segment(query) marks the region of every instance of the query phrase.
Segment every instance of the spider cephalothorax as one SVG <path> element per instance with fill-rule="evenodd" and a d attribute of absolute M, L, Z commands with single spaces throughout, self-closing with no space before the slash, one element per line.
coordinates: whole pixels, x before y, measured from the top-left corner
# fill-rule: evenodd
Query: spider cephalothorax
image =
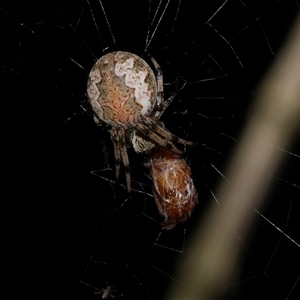
<path fill-rule="evenodd" d="M 158 121 L 164 111 L 174 98 L 174 95 L 165 101 L 163 98 L 163 81 L 161 69 L 156 61 L 151 56 L 151 60 L 156 70 L 157 78 L 148 64 L 140 57 L 129 52 L 118 51 L 109 53 L 101 57 L 94 65 L 89 75 L 87 89 L 89 100 L 95 114 L 95 118 L 98 123 L 102 121 L 110 126 L 109 130 L 114 147 L 114 151 L 116 168 L 116 178 L 119 177 L 120 162 L 122 161 L 125 167 L 127 188 L 130 194 L 131 189 L 131 185 L 129 165 L 129 161 L 126 148 L 126 136 L 131 136 L 131 141 L 136 152 L 144 152 L 148 151 L 155 145 L 159 145 L 166 148 L 175 153 L 179 154 L 182 152 L 175 147 L 175 143 L 188 144 L 192 143 L 177 137 L 164 128 L 163 124 Z"/>

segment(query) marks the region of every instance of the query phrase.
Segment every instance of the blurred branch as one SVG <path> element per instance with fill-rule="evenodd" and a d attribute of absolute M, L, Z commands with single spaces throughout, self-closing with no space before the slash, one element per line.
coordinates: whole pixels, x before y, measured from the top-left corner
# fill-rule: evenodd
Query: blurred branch
<path fill-rule="evenodd" d="M 300 18 L 298 18 L 280 54 L 260 85 L 251 115 L 253 116 L 246 126 L 241 140 L 233 156 L 238 163 L 232 163 L 225 174 L 230 184 L 224 181 L 218 188 L 217 199 L 221 200 L 220 206 L 213 204 L 206 219 L 194 232 L 179 268 L 177 277 L 184 285 L 174 284 L 169 291 L 166 299 L 216 299 L 222 295 L 223 287 L 239 272 L 241 243 L 237 237 L 236 233 L 244 239 L 252 226 L 254 215 L 251 207 L 259 208 L 264 200 L 270 184 L 271 174 L 277 171 L 282 159 L 282 152 L 278 151 L 272 144 L 285 149 L 289 147 L 298 130 L 300 118 Z"/>

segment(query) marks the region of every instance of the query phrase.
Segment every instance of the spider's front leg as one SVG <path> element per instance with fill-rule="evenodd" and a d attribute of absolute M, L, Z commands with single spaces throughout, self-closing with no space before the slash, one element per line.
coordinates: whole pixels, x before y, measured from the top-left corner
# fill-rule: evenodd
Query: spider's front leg
<path fill-rule="evenodd" d="M 126 182 L 128 193 L 130 196 L 131 194 L 131 184 L 130 167 L 126 146 L 125 134 L 125 130 L 122 128 L 112 127 L 109 131 L 110 133 L 114 148 L 115 166 L 115 176 L 118 181 L 120 170 L 120 166 L 121 162 L 123 162 L 126 178 Z"/>
<path fill-rule="evenodd" d="M 163 86 L 163 75 L 162 70 L 160 66 L 154 58 L 149 54 L 148 54 L 155 68 L 156 74 L 157 92 L 157 97 L 156 102 L 158 107 L 160 106 L 163 101 L 164 97 Z"/>
<path fill-rule="evenodd" d="M 167 107 L 170 105 L 176 96 L 178 94 L 174 93 L 168 98 L 168 99 L 161 102 L 160 105 L 158 105 L 156 106 L 152 117 L 156 120 L 159 120 L 162 115 Z"/>
<path fill-rule="evenodd" d="M 148 54 L 155 68 L 156 74 L 157 90 L 157 94 L 156 105 L 153 111 L 152 117 L 153 116 L 155 120 L 159 120 L 162 115 L 167 107 L 169 106 L 174 99 L 176 95 L 176 93 L 172 94 L 167 100 L 164 100 L 163 78 L 163 75 L 162 70 L 160 66 L 154 58 L 149 54 Z"/>

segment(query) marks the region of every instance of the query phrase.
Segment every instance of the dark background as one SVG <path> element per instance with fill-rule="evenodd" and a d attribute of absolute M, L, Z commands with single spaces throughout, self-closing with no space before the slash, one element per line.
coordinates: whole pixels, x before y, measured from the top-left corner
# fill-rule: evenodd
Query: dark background
<path fill-rule="evenodd" d="M 112 284 L 119 299 L 161 299 L 167 285 L 176 280 L 173 274 L 175 261 L 184 254 L 184 247 L 196 220 L 206 215 L 207 205 L 214 201 L 213 195 L 226 165 L 232 161 L 231 151 L 238 141 L 241 128 L 250 117 L 248 110 L 258 84 L 270 64 L 274 61 L 299 8 L 297 1 L 171 1 L 167 7 L 165 1 L 141 1 L 102 1 L 105 16 L 99 1 L 4 1 L 0 4 L 1 78 L 1 221 L 1 271 L 6 279 L 2 293 L 8 295 L 6 299 L 100 299 L 101 295 L 94 295 L 95 290 Z M 200 202 L 190 221 L 167 232 L 162 232 L 159 224 L 161 220 L 151 194 L 151 180 L 143 164 L 144 158 L 129 150 L 134 191 L 132 201 L 128 200 L 122 168 L 120 183 L 115 183 L 112 142 L 106 129 L 96 127 L 91 117 L 86 99 L 86 84 L 88 73 L 97 59 L 107 52 L 117 50 L 129 51 L 144 57 L 148 51 L 160 64 L 164 73 L 165 98 L 175 91 L 178 95 L 161 119 L 169 130 L 179 136 L 198 143 L 195 147 L 185 149 L 185 156 L 191 167 Z M 258 215 L 256 225 L 249 241 L 243 241 L 245 257 L 240 278 L 224 289 L 224 298 L 251 299 L 293 299 L 299 292 L 298 279 L 300 275 L 299 221 L 299 146 L 296 141 L 293 149 L 286 149 L 286 164 L 281 172 L 274 177 L 274 188 L 270 194 L 268 205 L 259 213 L 276 225 L 274 226 Z M 284 236 L 280 230 L 293 238 L 295 242 Z M 151 42 L 146 50 L 147 35 Z"/>

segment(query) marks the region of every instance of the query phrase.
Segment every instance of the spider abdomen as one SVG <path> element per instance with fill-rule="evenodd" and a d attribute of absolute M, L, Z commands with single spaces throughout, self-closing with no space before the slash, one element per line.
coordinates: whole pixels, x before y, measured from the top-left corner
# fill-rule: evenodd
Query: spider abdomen
<path fill-rule="evenodd" d="M 134 54 L 127 52 L 120 51 L 109 53 L 101 57 L 94 65 L 89 75 L 87 93 L 88 91 L 89 100 L 95 113 L 99 119 L 112 126 L 125 128 L 134 127 L 140 121 L 142 117 L 151 113 L 156 103 L 157 91 L 156 79 L 152 70 L 148 64 L 141 58 Z"/>

